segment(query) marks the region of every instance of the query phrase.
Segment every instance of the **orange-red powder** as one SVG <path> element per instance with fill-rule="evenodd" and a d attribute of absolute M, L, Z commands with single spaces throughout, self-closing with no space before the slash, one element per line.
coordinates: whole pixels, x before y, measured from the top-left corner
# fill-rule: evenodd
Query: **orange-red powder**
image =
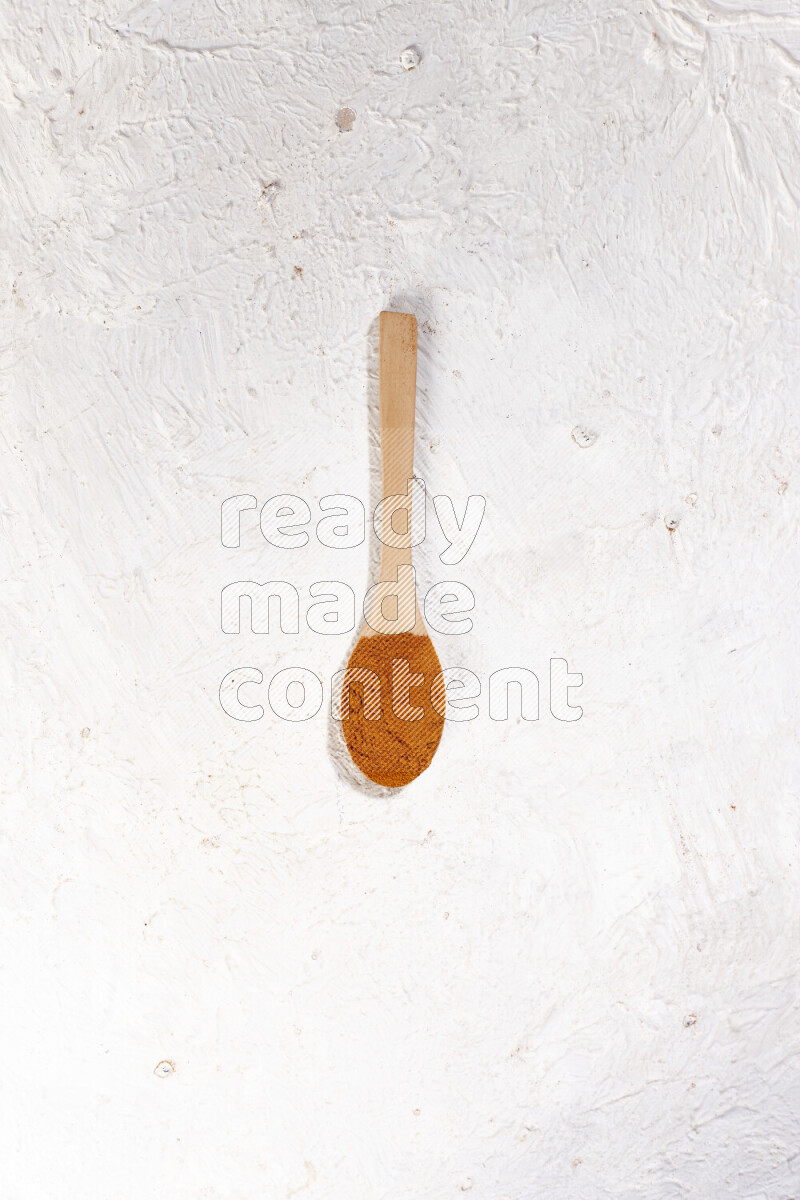
<path fill-rule="evenodd" d="M 404 634 L 362 636 L 353 651 L 343 683 L 341 708 L 344 737 L 353 761 L 368 778 L 383 786 L 400 787 L 417 777 L 430 763 L 441 739 L 444 722 L 445 694 L 440 663 L 431 639 L 427 635 Z"/>

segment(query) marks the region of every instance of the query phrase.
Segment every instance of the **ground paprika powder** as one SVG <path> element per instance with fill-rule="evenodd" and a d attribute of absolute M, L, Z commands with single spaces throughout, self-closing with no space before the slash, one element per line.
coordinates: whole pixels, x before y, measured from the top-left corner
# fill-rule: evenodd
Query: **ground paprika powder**
<path fill-rule="evenodd" d="M 407 784 L 428 767 L 438 746 L 444 726 L 445 690 L 440 663 L 431 639 L 426 635 L 402 634 L 363 636 L 356 645 L 343 680 L 341 703 L 342 728 L 349 752 L 357 767 L 373 782 L 395 788 Z"/>

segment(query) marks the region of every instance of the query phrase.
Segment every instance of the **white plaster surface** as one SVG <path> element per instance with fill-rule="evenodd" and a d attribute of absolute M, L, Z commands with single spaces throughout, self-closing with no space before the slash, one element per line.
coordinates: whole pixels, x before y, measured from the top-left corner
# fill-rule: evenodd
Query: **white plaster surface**
<path fill-rule="evenodd" d="M 0 66 L 4 289 L 3 472 L 5 707 L 2 735 L 2 1200 L 436 1200 L 468 1191 L 478 1200 L 795 1200 L 800 1194 L 800 1031 L 796 686 L 800 11 L 795 3 L 398 2 L 5 0 Z M 430 771 L 389 799 L 352 786 L 336 767 L 326 721 L 235 723 L 219 708 L 218 684 L 231 668 L 307 666 L 327 682 L 348 655 L 350 637 L 222 634 L 219 591 L 233 579 L 344 580 L 361 596 L 369 583 L 369 548 L 273 550 L 247 512 L 238 551 L 220 546 L 220 503 L 234 493 L 303 495 L 312 508 L 331 491 L 370 496 L 375 317 L 384 306 L 417 312 L 420 324 L 417 468 L 432 494 L 487 497 L 486 517 L 473 549 L 457 567 L 442 566 L 436 521 L 417 557 L 422 586 L 457 578 L 476 593 L 473 632 L 437 642 L 443 663 L 490 671 L 528 665 L 543 680 L 540 721 L 489 721 L 449 726 Z M 557 655 L 583 674 L 581 721 L 562 724 L 548 713 L 548 660 Z"/>

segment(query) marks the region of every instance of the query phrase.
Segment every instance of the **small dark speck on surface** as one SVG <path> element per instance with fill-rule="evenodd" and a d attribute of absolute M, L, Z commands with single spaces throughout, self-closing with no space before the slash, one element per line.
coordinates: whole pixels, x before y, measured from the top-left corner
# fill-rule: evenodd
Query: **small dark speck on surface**
<path fill-rule="evenodd" d="M 591 446 L 596 442 L 599 435 L 595 432 L 577 426 L 571 431 L 571 436 L 576 445 L 582 448 L 587 448 Z"/>
<path fill-rule="evenodd" d="M 296 277 L 301 277 L 303 274 L 303 269 L 301 266 L 295 265 L 293 270 Z"/>
<path fill-rule="evenodd" d="M 419 65 L 421 61 L 421 55 L 417 47 L 412 45 L 403 50 L 399 56 L 401 65 L 405 70 L 410 71 L 416 69 Z"/>
<path fill-rule="evenodd" d="M 697 1018 L 696 1014 L 692 1013 L 684 1017 L 683 1023 L 684 1027 L 691 1027 L 697 1023 Z"/>

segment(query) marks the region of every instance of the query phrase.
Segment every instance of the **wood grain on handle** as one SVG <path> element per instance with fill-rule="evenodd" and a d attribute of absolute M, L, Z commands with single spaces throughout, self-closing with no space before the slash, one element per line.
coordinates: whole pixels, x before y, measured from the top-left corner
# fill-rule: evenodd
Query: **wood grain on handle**
<path fill-rule="evenodd" d="M 380 368 L 379 372 L 382 472 L 382 498 L 407 495 L 413 471 L 417 352 L 417 320 L 412 314 L 383 311 L 380 315 Z M 392 514 L 386 513 L 381 534 L 388 541 L 396 540 L 396 535 L 407 533 L 404 546 L 381 544 L 380 582 L 394 582 L 398 580 L 398 566 L 412 566 L 412 548 L 410 544 L 411 512 L 409 506 L 407 529 L 403 513 L 396 513 L 393 526 L 388 523 Z M 413 600 L 415 616 L 414 633 L 424 633 L 424 624 L 414 595 Z"/>
<path fill-rule="evenodd" d="M 416 385 L 417 347 L 417 323 L 414 315 L 384 311 L 380 315 L 380 405 L 383 482 L 383 496 L 405 494 L 408 481 L 413 473 L 413 449 Z"/>

